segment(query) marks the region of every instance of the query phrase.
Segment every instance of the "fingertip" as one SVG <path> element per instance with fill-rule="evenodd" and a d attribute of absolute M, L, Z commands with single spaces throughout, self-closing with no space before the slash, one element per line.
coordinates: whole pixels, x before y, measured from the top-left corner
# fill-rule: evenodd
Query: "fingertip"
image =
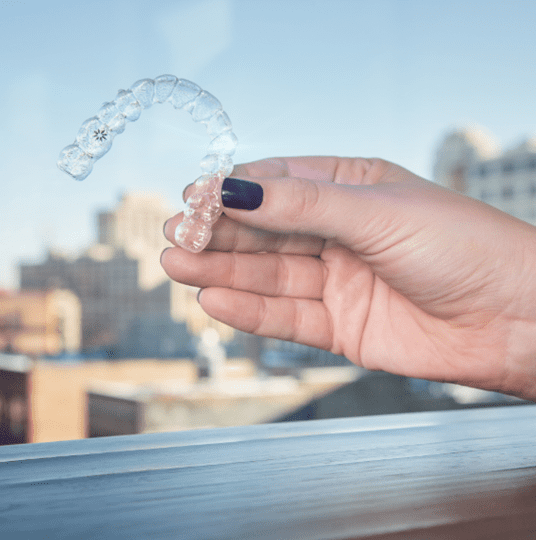
<path fill-rule="evenodd" d="M 194 183 L 189 183 L 184 189 L 182 195 L 183 201 L 186 202 L 189 196 L 190 196 L 193 189 Z"/>
<path fill-rule="evenodd" d="M 168 219 L 164 224 L 163 232 L 166 239 L 171 243 L 176 245 L 176 244 L 175 240 L 174 242 L 175 230 L 177 226 L 177 216 Z"/>
<path fill-rule="evenodd" d="M 160 256 L 160 263 L 163 267 L 163 262 L 166 251 L 167 251 L 172 248 L 170 247 L 166 247 L 162 252 Z"/>
<path fill-rule="evenodd" d="M 173 216 L 166 221 L 164 225 L 164 236 L 169 242 L 175 246 L 178 244 L 175 238 L 175 233 L 178 226 L 183 221 L 184 217 L 183 212 L 181 212 L 174 216 Z"/>

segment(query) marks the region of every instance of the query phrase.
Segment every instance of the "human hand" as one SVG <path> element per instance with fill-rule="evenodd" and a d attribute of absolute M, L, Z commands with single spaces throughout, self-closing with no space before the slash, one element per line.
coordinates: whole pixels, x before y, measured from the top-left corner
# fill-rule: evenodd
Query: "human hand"
<path fill-rule="evenodd" d="M 231 176 L 260 184 L 264 193 L 261 206 L 253 210 L 227 208 L 215 227 L 207 250 L 196 255 L 175 246 L 162 254 L 162 266 L 173 280 L 203 288 L 199 301 L 207 314 L 231 326 L 250 333 L 298 342 L 334 352 L 365 368 L 432 380 L 453 382 L 536 400 L 536 228 L 482 203 L 433 184 L 396 165 L 380 160 L 320 157 L 270 159 L 236 166 Z M 173 232 L 183 216 L 179 214 L 166 222 L 165 235 L 174 244 Z"/>

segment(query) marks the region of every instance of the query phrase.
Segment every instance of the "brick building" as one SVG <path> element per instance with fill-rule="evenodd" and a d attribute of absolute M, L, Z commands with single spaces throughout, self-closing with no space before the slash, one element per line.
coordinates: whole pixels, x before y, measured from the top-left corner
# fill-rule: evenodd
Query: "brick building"
<path fill-rule="evenodd" d="M 57 355 L 65 352 L 72 353 L 80 350 L 81 340 L 81 308 L 79 300 L 75 294 L 68 290 L 0 292 L 0 351 L 10 352 L 34 356 L 49 355 Z"/>

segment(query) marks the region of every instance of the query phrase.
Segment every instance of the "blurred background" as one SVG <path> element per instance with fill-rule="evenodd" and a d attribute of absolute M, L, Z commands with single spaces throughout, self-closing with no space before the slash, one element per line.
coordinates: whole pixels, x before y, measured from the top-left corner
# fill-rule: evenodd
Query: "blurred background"
<path fill-rule="evenodd" d="M 424 176 L 536 224 L 536 2 L 472 1 L 232 0 L 39 2 L 0 0 L 0 180 L 0 443 L 37 442 L 116 434 L 226 426 L 252 423 L 520 403 L 503 396 L 452 386 L 365 372 L 330 353 L 274 340 L 252 338 L 205 317 L 195 300 L 196 290 L 170 282 L 159 266 L 159 254 L 167 244 L 161 232 L 165 220 L 182 209 L 181 191 L 200 174 L 199 163 L 209 144 L 204 127 L 168 104 L 153 107 L 125 130 L 86 180 L 77 183 L 55 167 L 60 150 L 73 141 L 82 122 L 135 81 L 168 73 L 193 81 L 220 99 L 239 140 L 235 164 L 274 156 L 319 155 L 382 157 Z"/>

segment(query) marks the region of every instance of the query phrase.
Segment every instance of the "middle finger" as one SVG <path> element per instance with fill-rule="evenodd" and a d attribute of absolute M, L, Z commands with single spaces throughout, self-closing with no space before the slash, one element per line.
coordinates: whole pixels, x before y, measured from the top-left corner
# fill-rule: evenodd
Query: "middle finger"
<path fill-rule="evenodd" d="M 319 256 L 324 246 L 324 240 L 317 237 L 300 234 L 281 234 L 254 228 L 241 224 L 222 215 L 212 228 L 213 234 L 206 250 L 230 251 L 247 253 L 258 252 L 269 252 L 300 255 Z M 176 227 L 182 222 L 183 214 L 181 213 L 167 220 L 164 229 L 165 236 L 172 244 L 177 245 L 174 236 Z"/>
<path fill-rule="evenodd" d="M 229 253 L 217 251 L 206 251 L 196 254 L 191 253 L 181 248 L 169 248 L 162 253 L 161 263 L 168 276 L 178 282 L 197 287 L 222 287 L 245 291 L 267 296 L 321 299 L 323 294 L 325 266 L 319 258 L 297 255 L 285 255 L 274 253 Z"/>

